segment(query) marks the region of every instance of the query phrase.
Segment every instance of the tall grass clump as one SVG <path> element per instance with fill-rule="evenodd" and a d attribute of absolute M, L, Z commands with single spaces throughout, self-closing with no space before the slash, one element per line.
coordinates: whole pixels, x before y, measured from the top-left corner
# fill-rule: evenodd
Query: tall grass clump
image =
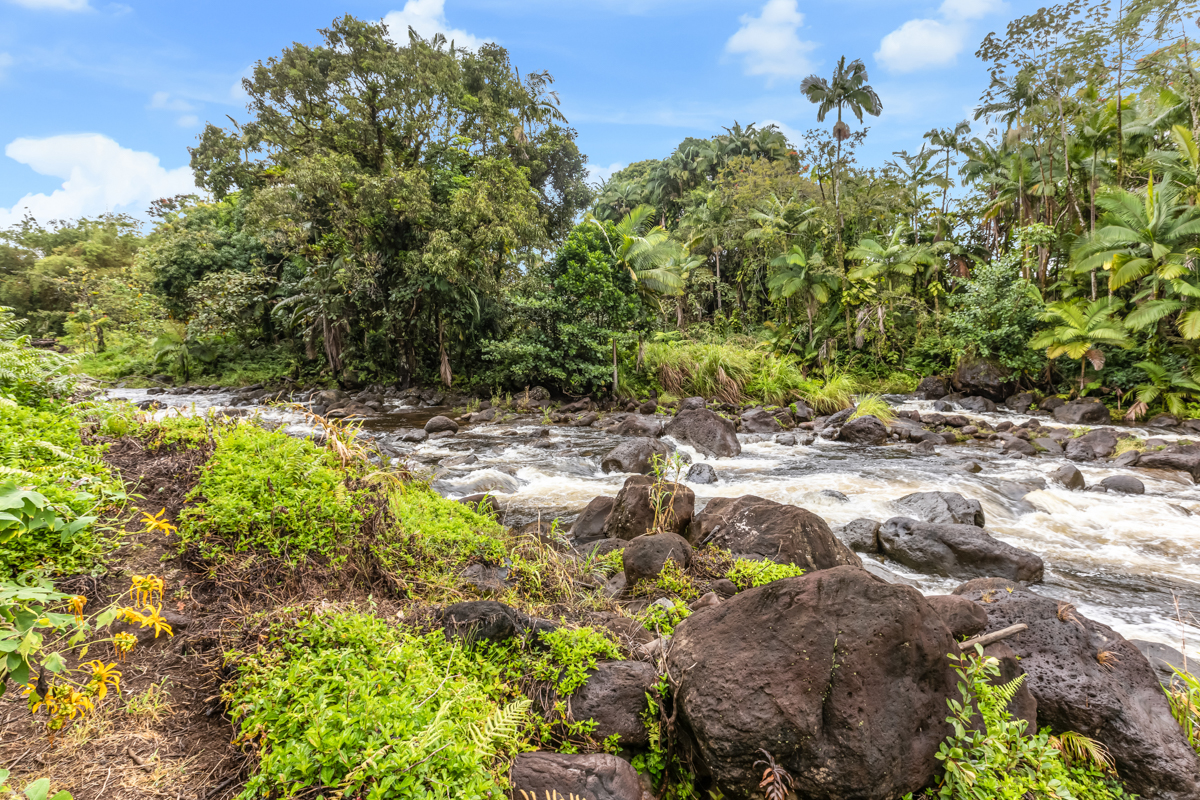
<path fill-rule="evenodd" d="M 729 341 L 720 343 L 685 342 L 681 343 L 660 342 L 648 344 L 645 353 L 645 368 L 655 375 L 662 390 L 676 397 L 701 396 L 736 405 L 750 399 L 778 405 L 799 397 L 812 383 L 805 377 L 798 361 L 790 356 L 779 356 L 764 350 L 743 346 Z"/>
<path fill-rule="evenodd" d="M 849 419 L 871 415 L 877 418 L 886 425 L 894 421 L 896 414 L 890 405 L 878 395 L 872 394 L 866 394 L 859 397 L 855 410 Z"/>
<path fill-rule="evenodd" d="M 853 379 L 847 373 L 834 373 L 827 376 L 824 382 L 811 382 L 801 393 L 802 399 L 818 413 L 831 414 L 851 406 L 856 387 Z"/>

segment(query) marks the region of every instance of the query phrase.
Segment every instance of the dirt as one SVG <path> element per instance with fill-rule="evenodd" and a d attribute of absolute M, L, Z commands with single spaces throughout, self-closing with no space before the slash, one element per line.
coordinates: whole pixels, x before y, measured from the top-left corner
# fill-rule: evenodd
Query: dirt
<path fill-rule="evenodd" d="M 147 449 L 142 441 L 128 437 L 111 443 L 105 459 L 124 479 L 131 501 L 122 515 L 106 522 L 125 531 L 118 548 L 105 558 L 106 571 L 96 576 L 74 576 L 57 581 L 59 590 L 86 595 L 89 609 L 99 609 L 127 594 L 131 576 L 155 574 L 164 580 L 163 612 L 175 630 L 154 640 L 147 631 L 139 632 L 139 644 L 122 663 L 109 642 L 93 646 L 83 660 L 117 661 L 121 672 L 120 690 L 97 702 L 95 713 L 69 725 L 52 740 L 44 730 L 45 714 L 33 718 L 20 691 L 11 685 L 0 701 L 0 765 L 13 771 L 12 786 L 40 777 L 50 777 L 53 791 L 68 789 L 76 800 L 119 800 L 156 797 L 225 800 L 236 795 L 247 777 L 248 760 L 231 742 L 235 732 L 218 699 L 220 680 L 220 630 L 235 615 L 211 580 L 178 555 L 178 542 L 160 530 L 147 531 L 142 514 L 158 515 L 175 524 L 208 453 L 203 449 Z"/>

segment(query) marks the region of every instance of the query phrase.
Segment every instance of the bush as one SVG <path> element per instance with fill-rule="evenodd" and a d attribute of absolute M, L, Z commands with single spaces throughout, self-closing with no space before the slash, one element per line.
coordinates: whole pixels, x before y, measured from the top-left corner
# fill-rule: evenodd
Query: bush
<path fill-rule="evenodd" d="M 732 568 L 724 575 L 742 590 L 761 586 L 774 581 L 786 578 L 802 576 L 805 572 L 802 568 L 792 564 L 781 564 L 770 561 L 738 558 Z"/>
<path fill-rule="evenodd" d="M 1038 319 L 1044 304 L 1034 284 L 1019 277 L 1020 252 L 1012 252 L 997 260 L 976 266 L 962 293 L 951 296 L 949 303 L 951 309 L 946 318 L 945 332 L 952 345 L 955 360 L 964 356 L 994 358 L 1003 366 L 1017 373 L 1034 374 L 1045 366 L 1044 354 L 1027 346 L 1038 325 Z"/>

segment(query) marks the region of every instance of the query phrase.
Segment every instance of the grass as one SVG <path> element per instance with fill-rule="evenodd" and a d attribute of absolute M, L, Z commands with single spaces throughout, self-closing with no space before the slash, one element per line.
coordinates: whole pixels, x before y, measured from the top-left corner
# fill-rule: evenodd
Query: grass
<path fill-rule="evenodd" d="M 1118 438 L 1113 455 L 1115 457 L 1132 450 L 1133 451 L 1144 452 L 1146 449 L 1146 442 L 1136 437 Z"/>
<path fill-rule="evenodd" d="M 855 410 L 849 419 L 853 419 L 864 416 L 874 416 L 886 425 L 895 420 L 896 416 L 895 412 L 889 404 L 878 395 L 870 394 L 864 394 L 859 397 Z"/>

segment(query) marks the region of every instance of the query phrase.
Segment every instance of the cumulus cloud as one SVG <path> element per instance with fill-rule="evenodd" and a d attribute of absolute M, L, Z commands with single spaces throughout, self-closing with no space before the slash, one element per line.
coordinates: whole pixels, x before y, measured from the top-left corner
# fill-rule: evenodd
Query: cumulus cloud
<path fill-rule="evenodd" d="M 186 114 L 179 117 L 176 121 L 176 123 L 179 127 L 188 128 L 194 127 L 198 124 L 199 120 L 198 116 L 191 114 Z"/>
<path fill-rule="evenodd" d="M 63 179 L 62 187 L 49 194 L 28 194 L 18 200 L 9 208 L 0 207 L 0 229 L 18 223 L 27 211 L 40 220 L 67 219 L 109 211 L 141 212 L 154 199 L 196 191 L 193 175 L 187 166 L 167 171 L 153 154 L 122 147 L 112 139 L 99 134 L 56 135 L 40 139 L 18 138 L 4 148 L 7 156 L 40 174 Z"/>
<path fill-rule="evenodd" d="M 388 12 L 382 20 L 388 27 L 391 39 L 404 45 L 408 39 L 408 28 L 412 27 L 418 34 L 427 39 L 436 33 L 442 33 L 448 41 L 453 41 L 456 47 L 476 49 L 490 40 L 477 37 L 463 30 L 450 27 L 445 17 L 444 6 L 445 0 L 407 0 L 402 10 Z"/>
<path fill-rule="evenodd" d="M 173 97 L 169 92 L 163 91 L 153 93 L 149 107 L 153 109 L 158 109 L 176 111 L 188 111 L 193 110 L 193 106 L 183 98 Z"/>
<path fill-rule="evenodd" d="M 89 5 L 88 0 L 11 0 L 17 4 L 28 8 L 39 9 L 74 11 L 80 11 L 89 9 Z"/>
<path fill-rule="evenodd" d="M 742 56 L 745 75 L 766 75 L 768 85 L 780 78 L 799 78 L 810 72 L 813 67 L 808 55 L 816 46 L 814 42 L 801 41 L 796 31 L 803 25 L 804 15 L 798 11 L 796 0 L 767 0 L 758 18 L 748 14 L 740 17 L 741 26 L 726 43 L 725 52 L 734 56 Z"/>
<path fill-rule="evenodd" d="M 606 167 L 601 165 L 591 164 L 586 164 L 587 174 L 587 182 L 595 184 L 602 184 L 608 180 L 612 175 L 627 166 L 625 163 L 615 162 Z"/>
<path fill-rule="evenodd" d="M 881 41 L 879 50 L 874 53 L 875 59 L 891 71 L 903 73 L 954 63 L 966 40 L 967 30 L 965 26 L 928 19 L 918 19 L 906 22 L 898 29 L 886 35 Z"/>

